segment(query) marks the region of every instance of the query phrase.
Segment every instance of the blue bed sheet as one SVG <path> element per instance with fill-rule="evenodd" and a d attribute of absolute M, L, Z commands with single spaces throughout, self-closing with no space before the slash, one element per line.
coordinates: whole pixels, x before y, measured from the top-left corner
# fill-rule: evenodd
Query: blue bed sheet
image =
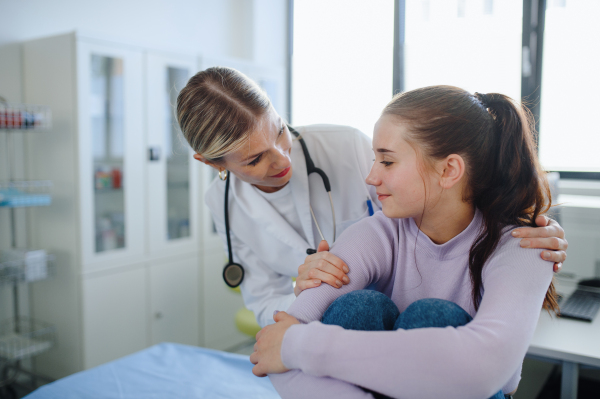
<path fill-rule="evenodd" d="M 26 397 L 28 399 L 142 399 L 200 398 L 213 399 L 280 399 L 268 378 L 257 378 L 251 372 L 252 366 L 247 356 L 177 344 L 163 343 L 131 355 L 86 371 L 80 372 L 43 386 Z"/>

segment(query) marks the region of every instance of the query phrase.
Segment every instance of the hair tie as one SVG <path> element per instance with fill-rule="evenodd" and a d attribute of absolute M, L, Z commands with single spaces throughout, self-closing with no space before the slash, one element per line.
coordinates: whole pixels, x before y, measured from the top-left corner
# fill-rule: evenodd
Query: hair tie
<path fill-rule="evenodd" d="M 491 101 L 491 98 L 487 94 L 475 92 L 474 94 L 478 100 L 482 103 L 485 108 L 489 108 L 489 105 Z"/>

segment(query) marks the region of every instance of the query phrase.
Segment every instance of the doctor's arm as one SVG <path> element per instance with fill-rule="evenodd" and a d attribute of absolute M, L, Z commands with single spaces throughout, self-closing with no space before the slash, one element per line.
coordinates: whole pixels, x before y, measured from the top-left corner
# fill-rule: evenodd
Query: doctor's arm
<path fill-rule="evenodd" d="M 262 327 L 274 323 L 273 316 L 276 311 L 284 311 L 288 309 L 296 297 L 293 291 L 293 286 L 291 276 L 279 274 L 263 264 L 261 260 L 250 250 L 246 249 L 238 252 L 244 261 L 245 274 L 244 281 L 240 287 L 245 306 L 255 314 L 258 324 Z"/>
<path fill-rule="evenodd" d="M 262 327 L 273 323 L 273 312 L 287 310 L 295 298 L 291 276 L 283 275 L 269 268 L 248 246 L 243 244 L 235 235 L 234 231 L 230 231 L 231 240 L 234 262 L 241 264 L 244 268 L 244 279 L 240 287 L 245 306 L 255 314 L 258 324 Z M 211 211 L 217 231 L 223 241 L 226 254 L 227 252 L 227 243 L 223 217 L 221 214 L 216 214 Z"/>

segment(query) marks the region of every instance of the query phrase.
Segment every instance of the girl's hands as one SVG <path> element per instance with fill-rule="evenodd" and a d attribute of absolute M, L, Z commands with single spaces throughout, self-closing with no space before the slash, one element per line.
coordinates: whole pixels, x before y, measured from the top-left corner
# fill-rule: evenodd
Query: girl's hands
<path fill-rule="evenodd" d="M 283 373 L 289 370 L 284 365 L 281 359 L 281 347 L 283 338 L 288 328 L 294 324 L 300 324 L 298 320 L 294 317 L 282 311 L 277 313 L 274 317 L 276 324 L 269 325 L 265 327 L 257 333 L 256 338 L 257 342 L 254 346 L 254 351 L 250 358 L 251 363 L 255 364 L 252 370 L 253 374 L 259 377 L 264 377 L 268 374 L 274 374 Z"/>
<path fill-rule="evenodd" d="M 565 240 L 564 229 L 555 221 L 543 215 L 539 215 L 535 221 L 538 228 L 526 227 L 520 228 L 513 230 L 511 234 L 515 237 L 523 238 L 520 243 L 521 247 L 526 248 L 534 248 L 547 249 L 547 251 L 543 251 L 541 255 L 544 260 L 554 262 L 554 272 L 558 272 L 562 268 L 562 264 L 566 259 L 566 251 L 569 243 Z"/>
<path fill-rule="evenodd" d="M 329 247 L 327 241 L 322 240 L 317 249 L 317 253 L 310 255 L 305 259 L 305 263 L 298 268 L 298 275 L 294 292 L 296 296 L 305 289 L 317 287 L 323 282 L 328 284 L 335 288 L 340 288 L 344 285 L 349 283 L 350 280 L 346 274 L 349 272 L 348 266 L 338 257 L 329 253 Z"/>

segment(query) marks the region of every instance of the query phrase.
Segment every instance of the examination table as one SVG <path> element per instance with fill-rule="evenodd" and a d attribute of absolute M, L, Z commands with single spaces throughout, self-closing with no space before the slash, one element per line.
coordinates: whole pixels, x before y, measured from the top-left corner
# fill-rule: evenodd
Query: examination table
<path fill-rule="evenodd" d="M 41 387 L 26 397 L 28 399 L 148 399 L 202 398 L 211 399 L 280 399 L 268 378 L 257 378 L 251 373 L 252 365 L 246 356 L 179 344 L 163 343 L 125 357 L 85 371 L 77 373 Z"/>

